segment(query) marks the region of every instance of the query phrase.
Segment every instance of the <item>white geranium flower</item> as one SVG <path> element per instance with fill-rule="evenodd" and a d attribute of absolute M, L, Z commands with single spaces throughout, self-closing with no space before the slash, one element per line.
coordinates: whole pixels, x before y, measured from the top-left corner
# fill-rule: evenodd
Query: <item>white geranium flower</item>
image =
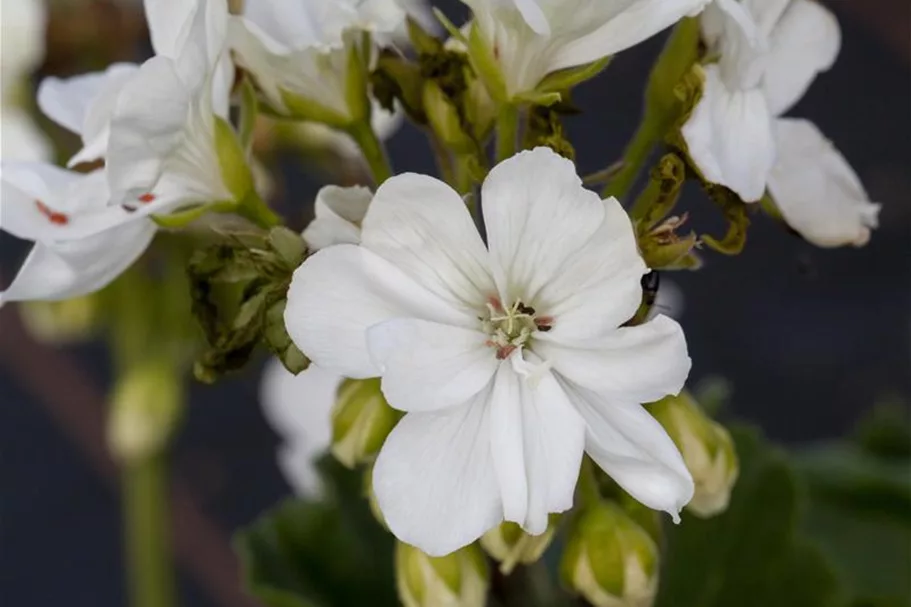
<path fill-rule="evenodd" d="M 844 158 L 813 124 L 807 120 L 782 118 L 775 122 L 775 132 L 780 157 L 771 173 L 768 185 L 769 191 L 787 223 L 809 241 L 820 247 L 833 247 L 845 245 L 862 246 L 869 242 L 871 228 L 877 227 L 880 205 L 871 203 L 858 177 Z"/>
<path fill-rule="evenodd" d="M 134 216 L 121 207 L 109 205 L 110 198 L 104 173 L 100 170 L 87 174 L 76 173 L 42 163 L 4 163 L 2 169 L 2 197 L 0 201 L 0 228 L 16 237 L 35 242 L 35 246 L 9 288 L 0 295 L 0 302 L 31 300 L 63 300 L 91 293 L 105 286 L 130 266 L 146 250 L 156 231 L 156 225 L 148 218 Z"/>
<path fill-rule="evenodd" d="M 352 77 L 351 53 L 356 52 L 361 42 L 360 32 L 390 35 L 400 29 L 407 14 L 396 0 L 339 0 L 332 2 L 313 0 L 262 0 L 246 3 L 244 15 L 232 17 L 229 24 L 229 39 L 238 63 L 251 73 L 271 105 L 280 112 L 343 127 L 360 119 L 361 108 L 352 106 L 349 82 Z M 358 82 L 357 90 L 365 89 L 365 82 Z M 372 49 L 360 49 L 369 57 Z"/>
<path fill-rule="evenodd" d="M 146 0 L 146 7 L 158 54 L 144 63 L 122 86 L 113 111 L 107 153 L 107 176 L 114 200 L 143 214 L 164 212 L 182 204 L 234 200 L 240 193 L 232 191 L 231 179 L 239 176 L 223 174 L 217 137 L 218 121 L 227 117 L 231 74 L 225 43 L 227 12 L 226 0 L 200 0 L 178 3 L 183 10 L 167 10 L 175 3 L 165 0 Z"/>
<path fill-rule="evenodd" d="M 703 31 L 710 55 L 720 55 L 718 63 L 705 66 L 705 84 L 702 98 L 682 130 L 692 158 L 707 180 L 727 186 L 747 202 L 761 199 L 776 158 L 773 123 L 775 117 L 785 112 L 803 95 L 818 72 L 830 69 L 841 45 L 838 24 L 828 11 L 812 0 L 788 0 L 754 1 L 718 0 L 703 15 Z"/>
<path fill-rule="evenodd" d="M 332 437 L 331 413 L 342 378 L 314 365 L 296 376 L 286 370 L 279 360 L 273 359 L 267 364 L 261 381 L 260 398 L 264 413 L 268 421 L 284 440 L 278 452 L 278 463 L 282 473 L 296 494 L 305 497 L 320 497 L 323 489 L 319 474 L 314 465 L 315 461 L 329 449 Z"/>
<path fill-rule="evenodd" d="M 824 6 L 812 0 L 743 0 L 718 0 L 702 15 L 703 35 L 711 55 L 720 55 L 719 63 L 706 66 L 703 96 L 682 131 L 691 157 L 707 180 L 727 186 L 748 202 L 759 200 L 768 189 L 789 225 L 818 246 L 863 245 L 868 240 L 870 228 L 876 227 L 879 205 L 871 204 L 855 173 L 828 141 L 809 123 L 781 118 L 804 94 L 817 74 L 832 67 L 840 48 L 841 36 L 837 20 Z"/>
<path fill-rule="evenodd" d="M 443 555 L 469 543 L 506 519 L 537 535 L 547 530 L 548 513 L 570 509 L 583 450 L 644 505 L 676 514 L 692 497 L 693 482 L 670 438 L 639 404 L 680 391 L 690 367 L 684 336 L 676 322 L 661 316 L 642 326 L 622 327 L 635 313 L 642 297 L 640 280 L 646 268 L 638 252 L 630 220 L 615 199 L 603 200 L 583 188 L 572 163 L 541 147 L 498 165 L 483 183 L 482 198 L 489 249 L 485 247 L 459 194 L 432 177 L 410 174 L 395 176 L 379 188 L 362 223 L 362 245 L 337 244 L 315 253 L 296 271 L 288 295 L 285 323 L 296 344 L 320 367 L 351 378 L 382 377 L 382 392 L 393 407 L 408 412 L 381 448 L 372 479 L 382 515 L 396 536 L 432 555 Z"/>
<path fill-rule="evenodd" d="M 18 96 L 21 87 L 27 83 L 27 79 L 43 60 L 45 51 L 45 31 L 47 16 L 44 0 L 2 0 L 0 7 L 2 18 L 0 25 L 0 158 L 9 161 L 40 161 L 50 159 L 52 151 L 48 140 L 26 112 L 20 108 Z"/>
<path fill-rule="evenodd" d="M 588 64 L 627 49 L 658 33 L 688 14 L 697 14 L 709 0 L 462 0 L 472 9 L 475 25 L 498 64 L 510 97 L 533 91 L 546 75 L 559 70 Z"/>

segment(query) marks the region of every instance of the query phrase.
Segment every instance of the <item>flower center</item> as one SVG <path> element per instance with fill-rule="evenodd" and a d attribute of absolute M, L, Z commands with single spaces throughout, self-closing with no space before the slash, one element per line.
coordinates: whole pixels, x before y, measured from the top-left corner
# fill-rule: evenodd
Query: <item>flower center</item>
<path fill-rule="evenodd" d="M 485 344 L 496 349 L 498 360 L 505 360 L 517 349 L 526 345 L 535 331 L 547 332 L 551 329 L 554 323 L 553 317 L 538 315 L 535 309 L 517 299 L 510 307 L 505 307 L 497 297 L 490 297 L 487 303 L 487 314 L 481 318 L 482 330 L 491 337 Z"/>

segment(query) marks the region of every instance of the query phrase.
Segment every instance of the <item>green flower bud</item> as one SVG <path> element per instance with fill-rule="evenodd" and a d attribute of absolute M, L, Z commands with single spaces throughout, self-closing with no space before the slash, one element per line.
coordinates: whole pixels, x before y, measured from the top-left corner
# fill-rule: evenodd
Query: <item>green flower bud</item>
<path fill-rule="evenodd" d="M 401 413 L 391 408 L 386 401 L 380 389 L 380 379 L 346 380 L 339 389 L 338 398 L 332 413 L 333 444 L 331 449 L 334 456 L 346 467 L 353 468 L 358 464 L 371 461 L 379 451 L 386 438 L 400 418 Z"/>
<path fill-rule="evenodd" d="M 480 540 L 480 544 L 490 556 L 501 563 L 500 570 L 504 575 L 509 575 L 518 563 L 529 564 L 538 561 L 552 542 L 559 522 L 559 515 L 550 514 L 548 529 L 542 534 L 537 536 L 529 535 L 517 523 L 505 522 L 484 534 Z"/>
<path fill-rule="evenodd" d="M 435 81 L 428 80 L 424 83 L 423 92 L 423 106 L 430 125 L 443 143 L 457 153 L 470 153 L 476 150 L 477 146 L 474 141 L 465 131 L 457 108 Z"/>
<path fill-rule="evenodd" d="M 137 461 L 155 455 L 165 446 L 171 437 L 179 419 L 182 399 L 180 380 L 175 372 L 167 363 L 149 362 L 128 369 L 115 385 L 111 402 L 112 406 L 107 428 L 108 445 L 115 458 L 123 462 Z"/>
<path fill-rule="evenodd" d="M 473 544 L 443 557 L 430 557 L 418 549 L 399 542 L 396 547 L 395 563 L 396 567 L 396 581 L 400 600 L 405 607 L 481 607 L 485 606 L 489 582 L 489 574 L 483 554 L 477 546 Z"/>
<path fill-rule="evenodd" d="M 658 547 L 646 531 L 638 525 L 615 503 L 602 502 L 583 511 L 572 531 L 560 565 L 561 576 L 565 584 L 580 594 L 595 607 L 649 607 L 653 603 L 658 586 L 659 556 Z"/>
<path fill-rule="evenodd" d="M 27 330 L 36 340 L 50 344 L 71 343 L 89 338 L 98 319 L 98 300 L 92 295 L 60 301 L 33 301 L 21 302 L 18 308 L 20 316 Z"/>
<path fill-rule="evenodd" d="M 738 459 L 731 436 L 723 426 L 707 417 L 690 394 L 684 391 L 678 397 L 667 397 L 649 406 L 649 411 L 660 422 L 679 449 L 695 483 L 694 497 L 687 506 L 688 511 L 700 517 L 707 518 L 724 512 L 728 505 L 732 488 L 737 480 L 739 469 Z"/>

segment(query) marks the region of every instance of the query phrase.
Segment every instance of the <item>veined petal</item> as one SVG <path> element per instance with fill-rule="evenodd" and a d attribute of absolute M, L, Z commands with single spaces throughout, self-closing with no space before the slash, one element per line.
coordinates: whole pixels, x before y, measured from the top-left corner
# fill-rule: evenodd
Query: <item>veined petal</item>
<path fill-rule="evenodd" d="M 551 34 L 550 24 L 545 13 L 538 4 L 536 0 L 511 0 L 519 11 L 523 18 L 532 30 L 539 35 L 548 36 Z"/>
<path fill-rule="evenodd" d="M 870 229 L 877 227 L 880 205 L 871 203 L 857 175 L 842 155 L 810 121 L 799 119 L 777 119 L 775 129 L 776 139 L 779 151 L 779 158 L 769 180 L 769 190 L 787 223 L 809 241 L 821 247 L 833 247 L 847 245 L 862 246 L 870 239 Z"/>
<path fill-rule="evenodd" d="M 519 298 L 542 314 L 555 317 L 553 332 L 568 336 L 597 333 L 604 329 L 614 329 L 632 316 L 641 301 L 640 279 L 646 268 L 638 252 L 630 220 L 615 199 L 602 201 L 598 195 L 584 188 L 572 162 L 545 148 L 539 148 L 516 156 L 493 168 L 483 186 L 482 199 L 494 276 L 502 299 L 507 303 Z"/>
<path fill-rule="evenodd" d="M 622 4 L 611 0 L 599 0 L 606 5 L 611 3 L 618 6 L 618 12 L 595 30 L 579 38 L 573 39 L 561 47 L 553 59 L 551 70 L 557 70 L 586 64 L 617 53 L 640 43 L 672 25 L 685 16 L 698 14 L 709 2 L 709 0 L 634 0 Z"/>
<path fill-rule="evenodd" d="M 336 244 L 359 244 L 361 236 L 361 225 L 373 196 L 371 189 L 362 186 L 344 187 L 330 185 L 324 187 L 318 192 L 315 203 L 315 218 L 303 232 L 303 237 L 310 249 L 315 251 Z"/>
<path fill-rule="evenodd" d="M 670 394 L 677 394 L 682 389 L 691 367 L 683 330 L 677 322 L 662 314 L 645 324 L 632 327 L 624 327 L 595 338 L 574 342 L 563 341 L 546 333 L 535 339 L 534 352 L 549 362 L 557 372 L 575 384 L 596 392 L 612 402 L 639 403 L 653 402 Z"/>
<path fill-rule="evenodd" d="M 595 462 L 634 498 L 650 508 L 666 511 L 679 521 L 679 512 L 693 497 L 694 483 L 676 446 L 659 423 L 639 404 L 616 403 L 561 377 L 560 384 L 587 425 L 585 449 Z"/>
<path fill-rule="evenodd" d="M 368 250 L 352 245 L 337 245 L 320 251 L 306 260 L 295 272 L 289 289 L 285 320 L 289 334 L 301 350 L 314 362 L 330 371 L 352 378 L 378 377 L 381 373 L 370 357 L 367 346 L 367 328 L 394 318 L 415 318 L 459 326 L 473 326 L 477 320 L 458 311 L 420 285 L 394 265 Z"/>
<path fill-rule="evenodd" d="M 362 224 L 362 245 L 385 259 L 454 307 L 475 315 L 484 310 L 484 304 L 496 291 L 488 269 L 488 254 L 461 197 L 445 183 L 431 177 L 407 173 L 388 179 L 377 191 Z"/>
<path fill-rule="evenodd" d="M 37 243 L 9 288 L 0 294 L 0 302 L 35 300 L 64 300 L 88 294 L 103 288 L 133 264 L 149 245 L 156 231 L 156 224 L 146 219 L 139 219 L 86 238 L 53 244 Z"/>
<path fill-rule="evenodd" d="M 524 378 L 516 373 L 509 362 L 503 362 L 498 370 L 490 403 L 491 451 L 500 489 L 505 519 L 519 524 L 531 534 L 541 534 L 547 529 L 548 513 L 565 511 L 571 508 L 584 446 L 585 425 L 552 374 L 548 370 L 531 378 Z M 531 362 L 541 362 L 534 357 Z"/>
<path fill-rule="evenodd" d="M 276 358 L 267 363 L 260 385 L 260 399 L 265 417 L 273 428 L 284 438 L 285 444 L 280 447 L 278 454 L 279 464 L 286 479 L 298 495 L 317 496 L 321 493 L 322 484 L 314 465 L 315 459 L 329 448 L 331 441 L 331 413 L 342 378 L 315 365 L 295 376 L 286 370 Z"/>
<path fill-rule="evenodd" d="M 391 531 L 402 541 L 415 546 L 432 556 L 446 555 L 474 541 L 503 520 L 502 508 L 491 456 L 488 411 L 489 388 L 464 405 L 433 413 L 408 413 L 394 428 L 379 453 L 373 473 L 373 487 L 379 507 Z"/>
<path fill-rule="evenodd" d="M 830 69 L 835 61 L 841 46 L 841 34 L 837 20 L 833 14 L 819 2 L 808 0 L 793 0 L 781 17 L 771 35 L 768 61 L 763 83 L 763 88 L 772 114 L 778 116 L 788 111 L 804 94 L 818 73 Z"/>
<path fill-rule="evenodd" d="M 764 193 L 769 173 L 775 161 L 775 147 L 772 132 L 772 118 L 761 89 L 730 90 L 722 83 L 717 65 L 704 66 L 705 80 L 703 95 L 690 117 L 681 130 L 687 145 L 689 154 L 707 181 L 723 185 L 734 191 L 746 202 L 758 201 Z"/>
<path fill-rule="evenodd" d="M 372 359 L 382 375 L 382 391 L 390 405 L 403 411 L 416 412 L 437 410 L 464 403 L 487 386 L 496 372 L 498 365 L 495 349 L 484 344 L 490 338 L 480 331 L 414 319 L 392 319 L 371 327 L 367 332 L 367 343 Z"/>

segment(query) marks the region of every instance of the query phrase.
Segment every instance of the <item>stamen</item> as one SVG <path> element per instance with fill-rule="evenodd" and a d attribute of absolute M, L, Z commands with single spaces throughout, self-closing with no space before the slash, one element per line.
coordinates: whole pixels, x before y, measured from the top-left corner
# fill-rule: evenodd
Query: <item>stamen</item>
<path fill-rule="evenodd" d="M 35 203 L 38 211 L 48 219 L 52 224 L 59 225 L 67 225 L 69 222 L 69 218 L 66 214 L 54 211 L 47 206 L 40 200 L 36 200 Z"/>

